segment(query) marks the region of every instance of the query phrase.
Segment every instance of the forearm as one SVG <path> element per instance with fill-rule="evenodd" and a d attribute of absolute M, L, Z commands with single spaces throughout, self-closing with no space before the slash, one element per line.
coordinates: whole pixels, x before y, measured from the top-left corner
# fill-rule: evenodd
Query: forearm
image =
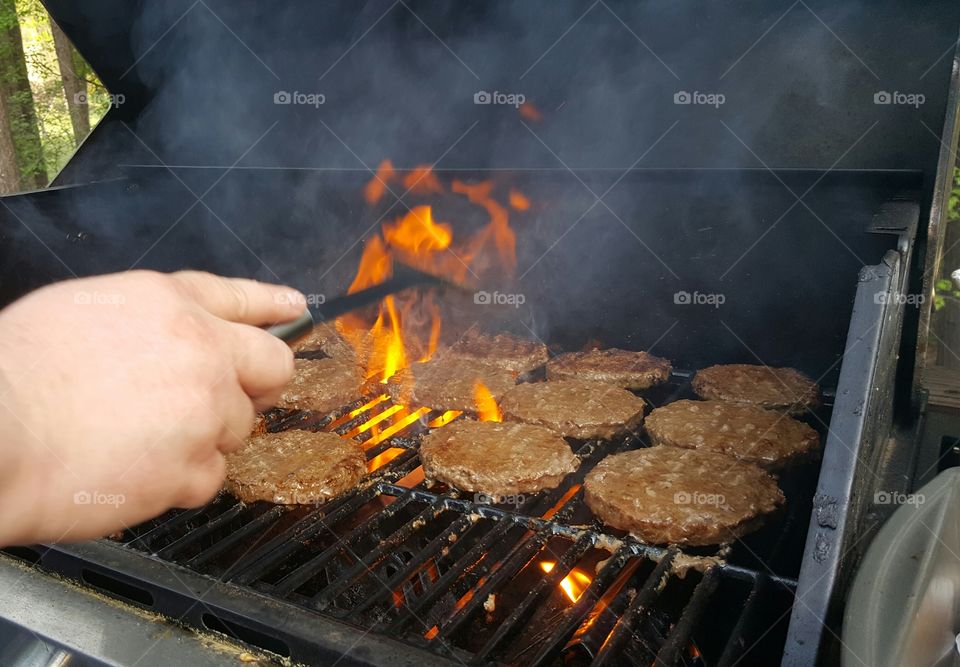
<path fill-rule="evenodd" d="M 46 514 L 47 499 L 51 493 L 56 493 L 59 476 L 42 448 L 37 434 L 31 434 L 24 424 L 24 416 L 12 383 L 4 369 L 0 367 L 0 546 L 33 542 L 44 538 L 44 527 L 48 525 Z"/>

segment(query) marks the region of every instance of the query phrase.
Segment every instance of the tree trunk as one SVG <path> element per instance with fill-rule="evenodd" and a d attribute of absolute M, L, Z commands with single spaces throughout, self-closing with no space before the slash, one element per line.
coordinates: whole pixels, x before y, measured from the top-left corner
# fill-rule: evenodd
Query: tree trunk
<path fill-rule="evenodd" d="M 16 151 L 16 158 L 19 167 L 21 186 L 26 189 L 44 187 L 47 183 L 47 177 L 33 96 L 29 82 L 15 0 L 0 0 L 0 92 L 5 98 L 8 124 Z"/>
<path fill-rule="evenodd" d="M 50 24 L 65 96 L 73 130 L 76 145 L 80 144 L 90 132 L 89 109 L 87 98 L 87 84 L 85 79 L 78 75 L 75 67 L 74 48 L 67 37 L 51 17 Z"/>
<path fill-rule="evenodd" d="M 20 174 L 16 159 L 15 147 L 10 130 L 7 107 L 4 95 L 0 94 L 0 194 L 12 193 L 20 190 Z"/>

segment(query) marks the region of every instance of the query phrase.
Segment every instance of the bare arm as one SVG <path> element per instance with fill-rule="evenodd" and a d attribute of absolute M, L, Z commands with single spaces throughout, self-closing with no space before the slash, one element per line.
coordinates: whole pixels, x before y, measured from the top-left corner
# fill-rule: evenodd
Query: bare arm
<path fill-rule="evenodd" d="M 195 272 L 167 274 L 138 271 L 63 282 L 35 291 L 0 312 L 0 544 L 84 539 L 104 535 L 152 517 L 172 507 L 192 507 L 208 501 L 219 490 L 224 478 L 224 454 L 238 448 L 253 426 L 255 411 L 273 404 L 293 371 L 292 353 L 287 346 L 257 326 L 291 319 L 303 312 L 302 297 L 289 288 Z"/>

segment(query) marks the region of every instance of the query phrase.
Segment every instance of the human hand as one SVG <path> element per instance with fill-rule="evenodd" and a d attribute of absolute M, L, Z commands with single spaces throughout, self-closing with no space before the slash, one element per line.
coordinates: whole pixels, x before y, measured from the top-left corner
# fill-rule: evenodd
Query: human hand
<path fill-rule="evenodd" d="M 224 481 L 224 454 L 239 447 L 252 428 L 256 411 L 273 405 L 293 372 L 293 355 L 287 345 L 257 327 L 293 319 L 304 311 L 304 297 L 290 288 L 196 272 L 162 273 L 138 271 L 62 282 L 36 290 L 0 311 L 0 545 L 95 538 L 155 516 L 172 507 L 200 506 L 216 494 Z"/>

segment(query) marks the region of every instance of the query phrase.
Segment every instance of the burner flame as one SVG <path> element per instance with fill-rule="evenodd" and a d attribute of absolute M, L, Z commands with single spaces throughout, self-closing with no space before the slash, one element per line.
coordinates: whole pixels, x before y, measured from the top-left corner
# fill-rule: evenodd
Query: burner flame
<path fill-rule="evenodd" d="M 574 604 L 587 588 L 593 579 L 586 574 L 575 567 L 560 583 L 559 585 L 568 599 Z M 547 561 L 543 561 L 539 563 L 541 568 L 545 573 L 550 573 L 555 567 L 555 562 Z"/>
<path fill-rule="evenodd" d="M 503 422 L 503 417 L 502 412 L 489 389 L 481 382 L 481 381 L 476 380 L 474 386 L 474 399 L 476 406 L 478 416 L 480 421 Z"/>

